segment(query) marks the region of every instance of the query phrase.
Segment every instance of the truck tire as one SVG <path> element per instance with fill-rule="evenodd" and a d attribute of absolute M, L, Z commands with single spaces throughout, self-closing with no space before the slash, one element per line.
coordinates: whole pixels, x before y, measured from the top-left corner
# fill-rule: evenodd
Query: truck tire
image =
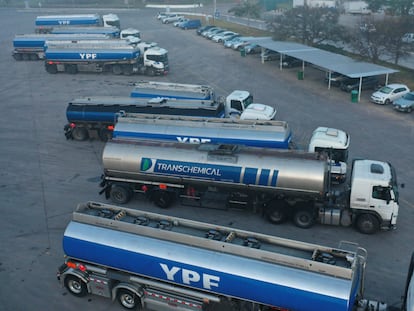
<path fill-rule="evenodd" d="M 69 65 L 65 65 L 65 72 L 69 73 L 70 74 L 77 74 L 78 70 L 77 65 L 75 64 L 67 64 Z"/>
<path fill-rule="evenodd" d="M 379 230 L 380 224 L 380 223 L 377 217 L 371 214 L 360 214 L 357 219 L 356 224 L 358 231 L 359 231 L 364 234 L 372 234 Z"/>
<path fill-rule="evenodd" d="M 135 309 L 137 309 L 140 305 L 138 304 L 139 300 L 137 296 L 132 292 L 128 290 L 124 289 L 120 289 L 118 292 L 117 297 L 118 301 L 122 307 L 123 307 L 130 310 Z"/>
<path fill-rule="evenodd" d="M 309 228 L 313 226 L 315 222 L 315 218 L 313 214 L 311 209 L 299 209 L 294 212 L 293 218 L 293 222 L 297 227 L 305 229 Z"/>
<path fill-rule="evenodd" d="M 123 74 L 128 76 L 133 74 L 133 68 L 131 64 L 126 64 L 122 66 Z"/>
<path fill-rule="evenodd" d="M 79 141 L 83 141 L 89 138 L 88 130 L 86 128 L 82 127 L 74 127 L 72 130 L 72 138 Z"/>
<path fill-rule="evenodd" d="M 115 75 L 121 75 L 123 72 L 122 67 L 119 65 L 113 65 L 112 68 L 112 73 Z"/>
<path fill-rule="evenodd" d="M 46 64 L 45 67 L 46 71 L 51 74 L 56 74 L 58 72 L 57 67 L 57 65 L 55 64 Z"/>
<path fill-rule="evenodd" d="M 111 139 L 112 137 L 112 131 L 109 130 L 105 128 L 101 128 L 99 131 L 99 136 L 101 140 L 105 142 Z"/>
<path fill-rule="evenodd" d="M 171 206 L 172 202 L 173 204 L 174 197 L 172 192 L 170 192 L 162 190 L 155 190 L 151 195 L 151 200 L 153 201 L 155 205 L 161 208 L 165 209 Z"/>
<path fill-rule="evenodd" d="M 73 295 L 78 297 L 82 297 L 88 294 L 87 287 L 85 283 L 79 278 L 75 276 L 71 275 L 67 275 L 65 279 L 64 284 L 68 291 Z"/>
<path fill-rule="evenodd" d="M 22 59 L 23 61 L 27 61 L 30 60 L 30 55 L 26 53 L 22 54 Z"/>
<path fill-rule="evenodd" d="M 17 53 L 13 54 L 14 59 L 17 61 L 21 61 L 22 59 L 22 55 Z"/>
<path fill-rule="evenodd" d="M 110 190 L 110 197 L 112 201 L 113 202 L 117 204 L 126 204 L 130 200 L 132 196 L 132 192 L 130 188 L 128 186 L 120 185 L 112 185 L 111 189 Z"/>
<path fill-rule="evenodd" d="M 276 224 L 280 224 L 284 222 L 285 222 L 288 217 L 288 212 L 286 203 L 282 201 L 274 201 L 268 204 L 270 205 L 267 207 L 266 214 L 267 218 L 271 223 Z"/>
<path fill-rule="evenodd" d="M 37 61 L 39 59 L 37 54 L 30 54 L 30 60 L 33 61 Z"/>
<path fill-rule="evenodd" d="M 155 76 L 155 70 L 151 67 L 147 69 L 147 75 L 151 76 Z"/>

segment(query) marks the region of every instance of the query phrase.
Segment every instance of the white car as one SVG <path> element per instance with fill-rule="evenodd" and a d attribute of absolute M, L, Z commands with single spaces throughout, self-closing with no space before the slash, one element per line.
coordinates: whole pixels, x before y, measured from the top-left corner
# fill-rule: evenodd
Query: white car
<path fill-rule="evenodd" d="M 390 84 L 380 88 L 378 91 L 374 92 L 371 96 L 371 101 L 377 104 L 389 104 L 393 102 L 395 100 L 410 92 L 410 90 L 406 85 L 402 84 Z"/>
<path fill-rule="evenodd" d="M 172 14 L 162 19 L 162 23 L 165 24 L 173 23 L 174 22 L 178 21 L 183 18 L 184 18 L 184 16 L 176 14 Z"/>
<path fill-rule="evenodd" d="M 212 41 L 219 43 L 222 42 L 228 38 L 232 36 L 237 35 L 237 33 L 230 31 L 225 31 L 221 33 L 219 33 L 217 34 L 212 37 Z"/>
<path fill-rule="evenodd" d="M 183 23 L 189 21 L 189 19 L 187 18 L 180 18 L 179 20 L 173 23 L 173 26 L 178 27 Z"/>
<path fill-rule="evenodd" d="M 273 107 L 258 103 L 253 103 L 249 105 L 245 109 L 240 116 L 241 121 L 242 120 L 261 120 L 265 121 L 274 120 L 277 110 Z"/>

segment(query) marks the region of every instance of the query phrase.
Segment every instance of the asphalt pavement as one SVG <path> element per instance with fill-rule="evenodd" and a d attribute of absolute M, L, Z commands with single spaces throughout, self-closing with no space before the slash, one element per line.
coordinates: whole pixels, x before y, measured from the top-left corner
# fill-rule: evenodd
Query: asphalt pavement
<path fill-rule="evenodd" d="M 90 296 L 82 299 L 71 296 L 56 280 L 56 269 L 65 261 L 61 244 L 63 233 L 77 204 L 89 200 L 108 202 L 98 192 L 102 167 L 101 156 L 104 143 L 94 140 L 79 142 L 64 139 L 63 127 L 66 123 L 65 110 L 68 102 L 74 97 L 102 95 L 129 96 L 132 81 L 149 80 L 212 85 L 218 95 L 225 95 L 236 89 L 246 89 L 253 93 L 256 101 L 276 107 L 278 111 L 277 118 L 288 122 L 293 130 L 295 142 L 305 147 L 313 130 L 319 126 L 335 127 L 348 131 L 351 137 L 350 158 L 361 157 L 391 162 L 395 166 L 399 181 L 407 185 L 400 192 L 400 211 L 397 230 L 366 236 L 350 228 L 317 225 L 308 230 L 300 229 L 289 223 L 278 226 L 269 223 L 259 215 L 233 210 L 223 211 L 176 205 L 169 209 L 162 210 L 143 200 L 135 199 L 125 206 L 234 227 L 327 246 L 336 247 L 341 240 L 352 241 L 367 249 L 368 257 L 365 290 L 366 297 L 397 304 L 402 294 L 409 261 L 412 251 L 414 212 L 413 170 L 412 159 L 414 152 L 414 114 L 398 113 L 389 106 L 379 106 L 369 102 L 369 92 L 364 92 L 360 103 L 353 103 L 349 94 L 334 88 L 328 90 L 323 80 L 324 72 L 309 67 L 303 80 L 297 80 L 297 68 L 280 71 L 274 62 L 262 64 L 257 54 L 243 57 L 239 53 L 197 36 L 193 30 L 187 31 L 159 23 L 155 18 L 157 10 L 104 10 L 119 14 L 123 28 L 132 27 L 140 29 L 145 41 L 155 41 L 168 50 L 171 71 L 167 76 L 150 78 L 142 76 L 114 76 L 110 74 L 47 74 L 42 61 L 17 62 L 11 56 L 13 36 L 17 34 L 33 33 L 35 16 L 54 13 L 47 10 L 23 10 L 1 9 L 0 16 L 2 22 L 0 64 L 3 73 L 0 77 L 1 106 L 0 123 L 1 206 L 0 229 L 2 251 L 0 255 L 0 309 L 5 311 L 46 310 L 121 310 L 120 305 L 102 297 Z M 104 11 L 91 8 L 90 13 Z M 64 13 L 79 13 L 75 9 Z"/>

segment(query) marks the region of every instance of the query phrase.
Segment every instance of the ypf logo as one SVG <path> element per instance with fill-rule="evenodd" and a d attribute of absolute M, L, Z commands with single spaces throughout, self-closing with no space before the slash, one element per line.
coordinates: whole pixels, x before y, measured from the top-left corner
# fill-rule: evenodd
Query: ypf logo
<path fill-rule="evenodd" d="M 147 171 L 152 172 L 153 170 L 153 163 L 155 163 L 155 160 L 148 158 L 142 158 L 141 163 L 141 171 Z"/>

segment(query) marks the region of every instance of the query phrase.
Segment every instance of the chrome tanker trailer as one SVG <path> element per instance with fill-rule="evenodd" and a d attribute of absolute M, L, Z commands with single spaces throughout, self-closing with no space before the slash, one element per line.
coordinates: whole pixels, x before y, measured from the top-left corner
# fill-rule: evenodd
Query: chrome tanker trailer
<path fill-rule="evenodd" d="M 260 210 L 272 223 L 282 223 L 290 217 L 298 227 L 309 228 L 317 221 L 324 224 L 349 226 L 355 224 L 359 231 L 369 234 L 381 229 L 395 229 L 398 213 L 398 188 L 394 168 L 388 163 L 370 160 L 354 160 L 349 188 L 339 191 L 332 191 L 330 187 L 328 166 L 326 159 L 320 159 L 317 154 L 230 145 L 220 145 L 204 144 L 199 145 L 148 141 L 134 141 L 114 140 L 107 143 L 102 154 L 104 171 L 101 184 L 103 193 L 114 202 L 120 204 L 127 203 L 135 193 L 143 193 L 160 207 L 167 208 L 178 198 L 182 204 L 192 204 L 205 207 L 204 202 L 211 202 L 213 198 L 226 207 L 250 207 L 255 210 Z"/>

